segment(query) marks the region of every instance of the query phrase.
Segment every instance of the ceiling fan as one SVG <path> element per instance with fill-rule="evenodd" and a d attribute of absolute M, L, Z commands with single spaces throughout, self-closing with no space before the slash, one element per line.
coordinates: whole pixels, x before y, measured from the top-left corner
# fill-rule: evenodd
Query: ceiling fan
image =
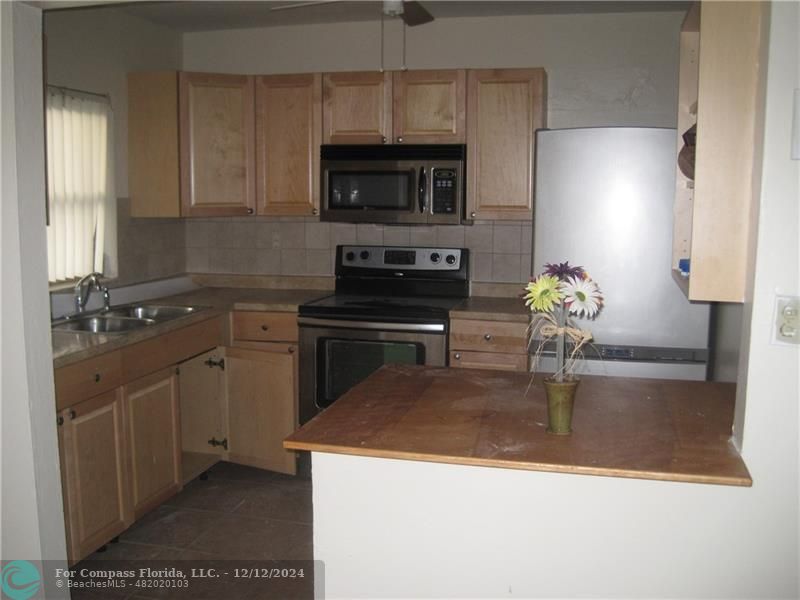
<path fill-rule="evenodd" d="M 414 0 L 383 0 L 382 5 L 382 14 L 392 17 L 400 17 L 407 26 L 411 27 L 424 24 L 433 21 L 434 18 L 421 3 Z M 274 7 L 269 10 L 275 11 L 293 9 L 341 2 L 345 0 L 313 0 L 311 1 Z"/>

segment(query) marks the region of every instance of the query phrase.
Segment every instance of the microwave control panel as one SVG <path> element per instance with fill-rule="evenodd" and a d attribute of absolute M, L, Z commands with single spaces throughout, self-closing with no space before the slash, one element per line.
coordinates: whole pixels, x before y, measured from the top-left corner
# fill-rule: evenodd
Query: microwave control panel
<path fill-rule="evenodd" d="M 457 170 L 452 168 L 434 168 L 432 171 L 432 189 L 431 193 L 432 197 L 431 210 L 432 214 L 453 214 L 456 212 L 457 204 L 458 183 Z"/>

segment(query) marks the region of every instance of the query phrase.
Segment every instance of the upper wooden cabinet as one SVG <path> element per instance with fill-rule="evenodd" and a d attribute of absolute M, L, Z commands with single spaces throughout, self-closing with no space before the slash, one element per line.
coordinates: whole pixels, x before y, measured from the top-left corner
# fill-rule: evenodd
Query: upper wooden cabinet
<path fill-rule="evenodd" d="M 467 141 L 468 147 L 467 174 L 467 217 L 473 219 L 517 219 L 528 220 L 532 218 L 534 175 L 535 131 L 546 125 L 546 75 L 543 69 L 502 69 L 498 70 L 473 70 L 468 72 L 467 93 Z"/>
<path fill-rule="evenodd" d="M 179 73 L 180 121 L 181 192 L 182 214 L 186 216 L 243 215 L 255 213 L 255 135 L 254 112 L 254 77 L 200 73 Z"/>
<path fill-rule="evenodd" d="M 674 210 L 673 271 L 676 280 L 689 299 L 695 301 L 744 302 L 748 255 L 751 250 L 760 185 L 769 4 L 760 2 L 705 2 L 693 5 L 686 17 L 681 32 L 677 155 L 684 145 L 682 134 L 696 122 L 697 128 L 693 181 L 678 168 Z M 690 277 L 681 277 L 676 269 L 681 258 L 690 258 Z"/>
<path fill-rule="evenodd" d="M 256 79 L 256 137 L 257 213 L 264 215 L 316 215 L 319 208 L 319 167 L 322 126 L 322 86 L 320 74 L 261 76 Z"/>
<path fill-rule="evenodd" d="M 391 72 L 350 72 L 325 74 L 323 78 L 323 144 L 374 144 L 387 143 L 392 137 L 392 99 Z"/>
<path fill-rule="evenodd" d="M 466 72 L 462 70 L 425 70 L 421 71 L 402 71 L 393 73 L 393 119 L 394 143 L 465 143 Z"/>

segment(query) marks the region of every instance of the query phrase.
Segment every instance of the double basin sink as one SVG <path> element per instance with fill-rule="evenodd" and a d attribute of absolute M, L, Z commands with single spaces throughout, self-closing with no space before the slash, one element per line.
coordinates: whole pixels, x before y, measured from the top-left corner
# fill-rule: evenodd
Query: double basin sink
<path fill-rule="evenodd" d="M 103 334 L 124 333 L 192 314 L 198 311 L 200 307 L 182 306 L 174 306 L 151 304 L 132 304 L 89 313 L 73 315 L 53 322 L 52 329 L 58 331 L 65 331 Z"/>

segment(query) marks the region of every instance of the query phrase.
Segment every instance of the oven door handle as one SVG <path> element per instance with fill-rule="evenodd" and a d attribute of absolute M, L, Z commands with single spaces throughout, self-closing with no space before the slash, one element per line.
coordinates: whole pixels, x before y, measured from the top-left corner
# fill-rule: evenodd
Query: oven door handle
<path fill-rule="evenodd" d="M 359 330 L 384 330 L 433 333 L 445 333 L 446 327 L 444 323 L 399 323 L 383 322 L 361 321 L 317 318 L 313 317 L 298 317 L 298 325 L 344 328 Z"/>

